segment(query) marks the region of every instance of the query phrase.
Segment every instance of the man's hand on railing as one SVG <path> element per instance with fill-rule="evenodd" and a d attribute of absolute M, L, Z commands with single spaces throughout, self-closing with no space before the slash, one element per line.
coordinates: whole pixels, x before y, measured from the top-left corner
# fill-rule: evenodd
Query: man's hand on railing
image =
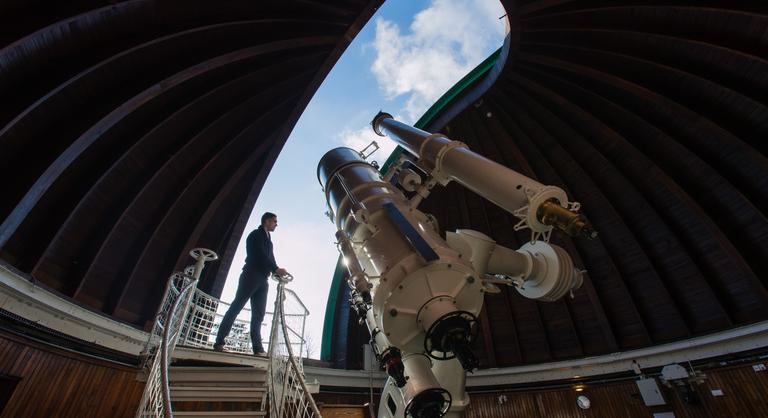
<path fill-rule="evenodd" d="M 283 268 L 278 268 L 272 275 L 272 279 L 280 283 L 285 284 L 289 283 L 293 280 L 293 276 Z"/>

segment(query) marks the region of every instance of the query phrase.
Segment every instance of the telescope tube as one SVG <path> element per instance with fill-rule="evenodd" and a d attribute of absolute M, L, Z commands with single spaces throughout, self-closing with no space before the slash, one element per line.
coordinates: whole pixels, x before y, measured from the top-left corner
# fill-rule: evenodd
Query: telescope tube
<path fill-rule="evenodd" d="M 397 121 L 389 114 L 381 112 L 372 121 L 373 130 L 382 137 L 385 133 L 399 145 L 418 158 L 418 163 L 439 182 L 444 185 L 451 181 L 455 181 L 511 213 L 523 217 L 530 229 L 539 233 L 545 233 L 556 227 L 573 236 L 578 235 L 594 238 L 596 234 L 586 219 L 571 209 L 566 193 L 558 187 L 544 185 L 511 169 L 486 158 L 472 151 L 463 143 L 454 141 L 442 134 L 433 134 Z M 527 206 L 527 212 L 521 213 Z"/>

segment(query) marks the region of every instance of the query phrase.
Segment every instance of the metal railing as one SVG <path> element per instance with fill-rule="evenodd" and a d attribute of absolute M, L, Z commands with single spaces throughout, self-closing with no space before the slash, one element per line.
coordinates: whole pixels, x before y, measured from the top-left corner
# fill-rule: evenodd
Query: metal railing
<path fill-rule="evenodd" d="M 143 360 L 142 366 L 147 373 L 147 383 L 135 417 L 172 417 L 168 371 L 172 353 L 183 330 L 183 326 L 187 321 L 189 306 L 205 262 L 217 259 L 217 255 L 211 250 L 200 248 L 195 248 L 190 253 L 196 260 L 196 264 L 186 268 L 184 273 L 178 272 L 172 274 L 166 286 L 162 302 L 146 346 L 142 354 Z"/>
<path fill-rule="evenodd" d="M 146 348 L 142 354 L 143 360 L 143 367 L 147 375 L 147 380 L 144 391 L 137 413 L 136 417 L 171 417 L 169 391 L 167 383 L 167 363 L 169 359 L 168 352 L 172 343 L 164 343 L 164 341 L 172 341 L 178 337 L 179 325 L 182 321 L 178 321 L 178 311 L 184 297 L 189 294 L 190 285 L 197 282 L 189 276 L 181 273 L 175 273 L 169 280 L 166 290 L 166 295 L 161 309 L 165 314 L 157 317 Z"/>
<path fill-rule="evenodd" d="M 177 345 L 196 348 L 212 349 L 223 317 L 231 305 L 199 290 L 194 292 L 188 313 L 180 336 Z M 250 332 L 251 313 L 249 308 L 243 308 L 233 324 L 229 334 L 225 340 L 226 351 L 232 353 L 253 354 Z M 306 342 L 304 338 L 305 322 L 308 312 L 299 299 L 297 308 L 289 306 L 284 315 L 290 331 L 293 351 L 298 354 L 304 352 Z M 265 325 L 273 322 L 273 312 L 267 311 L 263 320 L 261 334 L 264 338 L 264 343 L 269 344 L 271 334 Z M 297 296 L 290 289 L 285 289 L 286 294 L 291 294 L 293 299 L 298 300 Z"/>
<path fill-rule="evenodd" d="M 171 355 L 177 345 L 190 347 L 211 349 L 223 317 L 230 305 L 195 288 L 204 262 L 215 259 L 216 255 L 211 250 L 195 249 L 191 253 L 197 260 L 196 266 L 188 266 L 184 273 L 176 272 L 169 278 L 155 322 L 142 355 L 142 366 L 147 376 L 147 382 L 136 416 L 137 418 L 160 417 L 169 418 L 173 417 L 171 405 L 168 371 Z M 285 288 L 285 284 L 292 280 L 292 275 L 280 278 L 276 277 L 278 286 L 274 312 L 266 312 L 271 318 L 271 331 L 268 338 L 270 363 L 268 367 L 267 388 L 271 417 L 321 417 L 304 379 L 301 355 L 305 347 L 304 335 L 306 319 L 309 311 L 294 292 Z M 237 318 L 226 341 L 226 350 L 231 353 L 251 354 L 250 320 Z M 244 309 L 239 316 L 250 318 L 250 310 Z M 266 407 L 262 401 L 262 410 Z"/>
<path fill-rule="evenodd" d="M 302 361 L 300 355 L 303 343 L 304 319 L 309 312 L 295 293 L 285 287 L 293 278 L 289 276 L 273 277 L 278 283 L 277 296 L 275 302 L 275 308 L 270 335 L 269 352 L 270 363 L 268 368 L 267 383 L 267 390 L 269 402 L 269 417 L 274 418 L 285 418 L 314 417 L 321 418 L 320 412 L 313 399 L 304 377 Z M 296 344 L 292 341 L 293 337 L 299 339 L 299 355 L 297 358 L 294 348 Z M 300 327 L 302 330 L 300 334 L 295 331 Z"/>

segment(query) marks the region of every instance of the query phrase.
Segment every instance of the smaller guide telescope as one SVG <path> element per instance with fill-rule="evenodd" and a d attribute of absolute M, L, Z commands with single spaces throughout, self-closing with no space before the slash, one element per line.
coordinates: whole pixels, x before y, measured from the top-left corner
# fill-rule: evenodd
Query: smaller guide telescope
<path fill-rule="evenodd" d="M 389 377 L 383 392 L 378 414 L 380 418 L 410 417 L 417 418 L 461 417 L 470 400 L 465 390 L 466 372 L 478 368 L 478 360 L 470 348 L 478 330 L 477 317 L 482 307 L 485 292 L 497 290 L 496 283 L 514 286 L 524 297 L 544 301 L 555 301 L 582 285 L 582 272 L 575 268 L 569 255 L 562 248 L 548 243 L 552 229 L 559 229 L 573 236 L 580 235 L 593 238 L 597 235 L 587 220 L 578 213 L 579 204 L 570 200 L 561 188 L 545 185 L 474 153 L 464 144 L 440 134 L 432 134 L 396 121 L 390 114 L 380 112 L 371 124 L 378 135 L 387 135 L 417 159 L 402 158 L 383 176 L 356 151 L 349 148 L 336 148 L 326 153 L 318 164 L 318 177 L 326 196 L 331 221 L 336 225 L 338 248 L 349 271 L 351 305 L 370 332 L 372 345 L 378 361 Z M 485 234 L 471 230 L 448 232 L 443 240 L 435 218 L 418 210 L 418 205 L 436 185 L 445 185 L 455 181 L 508 211 L 520 220 L 514 229 L 531 229 L 531 241 L 516 250 L 499 245 Z"/>

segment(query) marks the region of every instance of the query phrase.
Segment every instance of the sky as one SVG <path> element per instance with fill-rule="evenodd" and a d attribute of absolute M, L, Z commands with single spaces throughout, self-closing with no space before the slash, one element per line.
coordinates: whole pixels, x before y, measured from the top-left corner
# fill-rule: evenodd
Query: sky
<path fill-rule="evenodd" d="M 295 278 L 288 288 L 297 293 L 310 312 L 304 333 L 310 348 L 302 354 L 319 359 L 326 303 L 338 256 L 334 239 L 335 227 L 327 217 L 325 199 L 316 175 L 317 163 L 327 151 L 340 146 L 361 150 L 375 139 L 381 148 L 369 159 L 383 164 L 396 146 L 391 140 L 374 135 L 369 123 L 379 110 L 390 113 L 403 123 L 414 124 L 437 99 L 472 69 L 502 45 L 505 32 L 504 10 L 498 0 L 387 0 L 358 34 L 323 82 L 295 126 L 266 181 L 255 206 L 233 261 L 221 299 L 226 302 L 233 300 L 245 255 L 245 239 L 249 232 L 258 227 L 262 213 L 269 211 L 278 214 L 278 226 L 272 237 L 275 257 L 279 266 L 286 268 Z M 275 282 L 271 282 L 267 310 L 271 312 L 274 302 Z M 262 334 L 266 339 L 269 327 L 263 326 Z"/>

